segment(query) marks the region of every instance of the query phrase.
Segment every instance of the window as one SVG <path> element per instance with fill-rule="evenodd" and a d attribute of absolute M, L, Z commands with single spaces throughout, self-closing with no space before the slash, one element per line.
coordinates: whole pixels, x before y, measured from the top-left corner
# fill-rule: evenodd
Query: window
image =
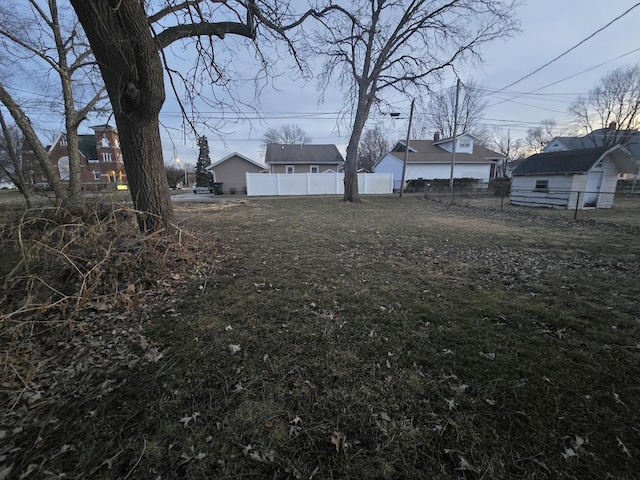
<path fill-rule="evenodd" d="M 314 165 L 310 166 L 310 173 L 319 173 L 319 167 L 317 165 Z"/>
<path fill-rule="evenodd" d="M 70 176 L 69 162 L 69 158 L 66 156 L 62 157 L 58 160 L 58 167 L 60 175 L 60 179 L 63 180 L 69 180 Z"/>
<path fill-rule="evenodd" d="M 549 180 L 536 180 L 534 191 L 543 192 L 548 192 L 549 190 Z"/>
<path fill-rule="evenodd" d="M 101 146 L 104 147 L 109 147 L 110 145 L 109 141 L 103 133 L 103 135 L 101 141 Z"/>
<path fill-rule="evenodd" d="M 67 146 L 67 140 L 65 136 L 61 136 L 59 143 L 60 146 Z"/>
<path fill-rule="evenodd" d="M 102 153 L 102 161 L 105 162 L 112 162 L 112 154 L 110 153 Z"/>
<path fill-rule="evenodd" d="M 461 140 L 459 146 L 460 144 L 460 148 L 469 148 L 471 144 L 470 141 L 471 140 Z"/>
<path fill-rule="evenodd" d="M 286 169 L 285 170 L 286 174 L 293 174 L 294 172 L 294 166 L 292 165 L 286 165 Z"/>
<path fill-rule="evenodd" d="M 604 158 L 602 158 L 595 164 L 595 168 L 602 168 L 603 166 L 603 164 Z"/>
<path fill-rule="evenodd" d="M 93 177 L 95 181 L 99 181 L 101 176 L 99 170 L 94 170 L 93 173 Z"/>

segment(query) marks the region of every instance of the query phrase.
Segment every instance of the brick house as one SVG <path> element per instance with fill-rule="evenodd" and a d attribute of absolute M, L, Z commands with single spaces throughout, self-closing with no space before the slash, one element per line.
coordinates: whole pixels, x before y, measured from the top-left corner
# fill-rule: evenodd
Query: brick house
<path fill-rule="evenodd" d="M 107 188 L 110 184 L 114 189 L 117 184 L 126 184 L 126 178 L 117 129 L 109 125 L 105 124 L 90 127 L 95 134 L 78 135 L 79 148 L 81 155 L 81 181 L 83 188 L 87 191 L 95 191 Z M 48 150 L 49 160 L 58 167 L 62 182 L 69 179 L 69 161 L 66 135 L 62 132 Z"/>

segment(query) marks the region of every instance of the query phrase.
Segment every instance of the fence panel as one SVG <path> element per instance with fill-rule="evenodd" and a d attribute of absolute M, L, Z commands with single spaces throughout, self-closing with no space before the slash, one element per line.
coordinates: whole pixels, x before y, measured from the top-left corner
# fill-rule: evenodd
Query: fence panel
<path fill-rule="evenodd" d="M 310 173 L 298 174 L 268 174 L 246 173 L 247 196 L 275 196 L 298 195 L 328 195 L 344 193 L 344 173 L 320 173 L 314 174 Z M 358 189 L 360 194 L 388 194 L 393 192 L 393 175 L 389 173 L 371 174 L 358 174 Z"/>

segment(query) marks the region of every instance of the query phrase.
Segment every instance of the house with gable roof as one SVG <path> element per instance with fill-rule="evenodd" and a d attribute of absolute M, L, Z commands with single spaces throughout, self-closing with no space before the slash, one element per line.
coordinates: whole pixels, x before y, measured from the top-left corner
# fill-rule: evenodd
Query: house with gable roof
<path fill-rule="evenodd" d="M 612 208 L 618 175 L 624 173 L 637 173 L 637 168 L 629 151 L 623 146 L 616 144 L 583 149 L 561 150 L 537 154 L 527 158 L 513 170 L 510 198 L 510 203 L 516 205 L 567 209 L 608 208 Z"/>
<path fill-rule="evenodd" d="M 609 145 L 621 144 L 627 149 L 636 165 L 640 168 L 640 132 L 636 130 L 617 129 L 614 121 L 606 128 L 597 129 L 588 134 L 581 136 L 561 136 L 555 137 L 543 148 L 543 153 L 571 150 L 585 149 Z M 639 177 L 635 173 L 625 173 L 620 175 L 619 179 L 637 181 Z"/>
<path fill-rule="evenodd" d="M 234 152 L 206 167 L 206 170 L 212 174 L 212 181 L 218 183 L 222 183 L 222 189 L 223 193 L 247 193 L 246 173 L 260 173 L 268 171 L 269 167 L 239 153 Z"/>
<path fill-rule="evenodd" d="M 451 175 L 451 171 L 453 144 L 453 138 L 440 138 L 439 134 L 435 134 L 433 140 L 410 140 L 407 155 L 407 163 L 405 175 L 405 182 L 421 179 L 426 180 L 449 179 Z M 477 180 L 480 185 L 486 187 L 491 179 L 495 177 L 497 164 L 506 160 L 506 157 L 481 145 L 479 139 L 470 133 L 464 133 L 456 137 L 456 151 L 454 167 L 454 179 L 468 178 Z M 373 173 L 392 173 L 394 178 L 394 189 L 399 189 L 402 176 L 402 171 L 406 148 L 406 140 L 399 140 L 390 151 L 382 156 L 373 167 Z"/>
<path fill-rule="evenodd" d="M 302 173 L 311 173 L 338 172 L 342 171 L 344 164 L 344 159 L 334 144 L 286 144 L 268 143 L 266 149 L 265 162 L 269 167 L 270 173 L 283 173 L 287 174 Z"/>
<path fill-rule="evenodd" d="M 81 155 L 81 182 L 84 189 L 94 191 L 109 185 L 126 184 L 126 175 L 120 147 L 117 129 L 107 124 L 90 127 L 95 132 L 92 134 L 84 134 L 78 135 L 78 148 Z M 48 150 L 49 160 L 58 167 L 61 180 L 66 182 L 69 178 L 69 152 L 66 134 L 60 133 Z"/>

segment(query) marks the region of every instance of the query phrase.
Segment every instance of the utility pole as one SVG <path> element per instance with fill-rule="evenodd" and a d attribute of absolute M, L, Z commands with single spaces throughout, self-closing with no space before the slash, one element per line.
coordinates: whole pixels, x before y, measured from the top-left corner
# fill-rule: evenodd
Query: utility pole
<path fill-rule="evenodd" d="M 402 197 L 403 195 L 404 186 L 406 173 L 406 169 L 408 157 L 410 139 L 412 120 L 414 108 L 415 99 L 413 99 L 411 104 L 409 120 L 404 156 L 402 173 L 399 197 Z"/>
<path fill-rule="evenodd" d="M 451 168 L 450 175 L 450 190 L 453 196 L 454 176 L 454 171 L 456 151 L 457 141 L 458 114 L 459 102 L 459 98 L 461 83 L 460 79 L 458 77 L 456 85 L 456 91 L 454 113 L 453 145 L 452 150 Z"/>

